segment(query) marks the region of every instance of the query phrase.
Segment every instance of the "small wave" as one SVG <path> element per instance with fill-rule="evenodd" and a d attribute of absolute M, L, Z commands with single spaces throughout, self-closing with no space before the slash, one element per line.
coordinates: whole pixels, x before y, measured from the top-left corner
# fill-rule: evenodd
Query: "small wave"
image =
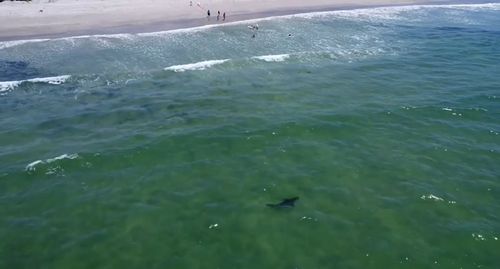
<path fill-rule="evenodd" d="M 65 159 L 75 159 L 79 157 L 80 156 L 76 153 L 74 154 L 65 154 L 58 156 L 54 158 L 47 159 L 46 162 L 49 163 L 60 160 Z"/>
<path fill-rule="evenodd" d="M 261 60 L 268 62 L 280 62 L 284 61 L 290 57 L 290 54 L 280 54 L 278 55 L 273 55 L 255 56 L 251 58 Z"/>
<path fill-rule="evenodd" d="M 446 200 L 440 197 L 436 196 L 432 194 L 428 194 L 430 195 L 422 195 L 420 198 L 420 199 L 425 200 L 431 200 L 439 202 L 447 202 L 449 204 L 456 204 L 456 201 L 450 200 L 446 201 Z"/>
<path fill-rule="evenodd" d="M 129 40 L 133 38 L 135 34 L 122 33 L 118 34 L 112 34 L 104 35 L 100 34 L 94 35 L 85 35 L 65 37 L 50 39 L 32 39 L 20 40 L 6 41 L 0 42 L 0 50 L 21 45 L 32 43 L 38 43 L 48 41 L 72 41 L 76 39 L 84 39 L 93 38 L 97 39 L 101 38 L 114 39 L 118 39 Z"/>
<path fill-rule="evenodd" d="M 36 170 L 36 166 L 40 164 L 42 164 L 45 162 L 41 160 L 37 160 L 37 161 L 32 162 L 26 166 L 25 170 L 28 171 L 32 171 Z"/>
<path fill-rule="evenodd" d="M 68 75 L 61 75 L 63 76 L 48 77 L 40 78 L 36 78 L 24 80 L 16 81 L 8 81 L 0 82 L 0 93 L 13 90 L 13 89 L 17 87 L 21 84 L 24 83 L 46 83 L 56 85 L 58 85 L 63 83 L 72 76 Z"/>
<path fill-rule="evenodd" d="M 25 167 L 25 170 L 29 172 L 35 171 L 37 166 L 43 164 L 48 164 L 59 160 L 68 159 L 75 159 L 79 157 L 80 156 L 76 153 L 72 154 L 63 154 L 59 156 L 52 158 L 51 158 L 44 160 L 37 160 L 32 162 Z"/>
<path fill-rule="evenodd" d="M 214 60 L 202 61 L 200 62 L 181 65 L 176 65 L 164 68 L 164 70 L 167 70 L 177 72 L 184 72 L 190 70 L 204 70 L 215 65 L 218 65 L 223 63 L 229 61 L 229 59 L 225 59 L 221 60 Z"/>
<path fill-rule="evenodd" d="M 425 196 L 427 195 L 422 195 L 420 198 L 424 200 L 429 200 L 440 201 L 444 201 L 444 199 L 440 197 L 436 196 L 432 194 L 428 194 L 430 195 Z"/>

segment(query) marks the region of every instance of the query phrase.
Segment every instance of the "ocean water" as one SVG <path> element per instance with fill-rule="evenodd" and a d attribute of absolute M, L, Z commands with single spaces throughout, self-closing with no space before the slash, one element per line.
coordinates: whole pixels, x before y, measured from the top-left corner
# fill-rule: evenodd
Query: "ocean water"
<path fill-rule="evenodd" d="M 44 40 L 0 42 L 0 268 L 437 268 L 500 268 L 500 4 L 391 7 L 304 14 L 158 33 L 90 36 Z M 301 197 L 294 208 L 275 209 L 265 206 L 293 196 Z M 260 25 L 254 39 L 248 24 Z"/>

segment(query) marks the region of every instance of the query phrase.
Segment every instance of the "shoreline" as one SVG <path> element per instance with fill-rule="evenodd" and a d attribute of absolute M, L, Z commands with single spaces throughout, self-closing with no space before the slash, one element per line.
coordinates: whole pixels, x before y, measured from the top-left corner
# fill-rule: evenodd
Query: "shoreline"
<path fill-rule="evenodd" d="M 247 10 L 240 10 L 233 14 L 228 12 L 226 22 L 217 21 L 214 15 L 209 22 L 206 17 L 198 18 L 194 18 L 190 17 L 186 18 L 175 17 L 171 19 L 146 21 L 139 23 L 120 23 L 113 25 L 115 22 L 102 25 L 91 24 L 80 27 L 69 27 L 63 23 L 60 27 L 52 25 L 43 30 L 46 25 L 38 25 L 27 30 L 25 25 L 21 24 L 18 28 L 14 27 L 10 29 L 3 29 L 5 26 L 0 25 L 0 42 L 33 40 L 67 38 L 84 36 L 101 35 L 136 34 L 143 34 L 195 28 L 207 26 L 208 27 L 229 24 L 251 20 L 258 20 L 271 17 L 284 16 L 305 13 L 322 12 L 388 7 L 423 5 L 475 4 L 491 3 L 491 1 L 465 1 L 443 0 L 432 0 L 428 1 L 414 1 L 408 2 L 404 1 L 388 3 L 358 4 L 357 5 L 340 3 L 333 3 L 329 5 L 290 7 L 272 8 L 268 9 L 264 8 L 260 11 L 254 12 Z M 0 2 L 0 17 L 2 11 Z"/>

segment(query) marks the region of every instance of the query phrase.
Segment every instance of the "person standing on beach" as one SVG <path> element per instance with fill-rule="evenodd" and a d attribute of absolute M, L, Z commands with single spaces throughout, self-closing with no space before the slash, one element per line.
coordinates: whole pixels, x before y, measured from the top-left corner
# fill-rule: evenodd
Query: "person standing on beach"
<path fill-rule="evenodd" d="M 209 20 L 210 17 L 210 10 L 207 10 L 207 16 Z"/>
<path fill-rule="evenodd" d="M 225 21 L 226 17 L 226 13 L 224 11 L 223 16 L 223 21 Z"/>
<path fill-rule="evenodd" d="M 217 20 L 218 21 L 219 21 L 220 15 L 220 11 L 218 11 Z"/>

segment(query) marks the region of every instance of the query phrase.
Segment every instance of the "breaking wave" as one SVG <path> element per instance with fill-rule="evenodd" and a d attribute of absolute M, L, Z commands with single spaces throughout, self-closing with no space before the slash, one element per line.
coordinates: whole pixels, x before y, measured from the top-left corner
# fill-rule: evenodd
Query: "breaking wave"
<path fill-rule="evenodd" d="M 63 154 L 59 156 L 52 158 L 51 158 L 44 160 L 37 160 L 32 162 L 25 167 L 25 170 L 29 172 L 34 171 L 35 171 L 37 166 L 43 164 L 48 164 L 59 160 L 68 159 L 75 159 L 79 157 L 80 156 L 76 153 L 74 154 Z"/>
<path fill-rule="evenodd" d="M 284 61 L 290 57 L 290 55 L 288 54 L 281 54 L 277 55 L 273 55 L 255 56 L 251 58 L 261 60 L 268 62 L 280 62 Z"/>
<path fill-rule="evenodd" d="M 229 59 L 224 59 L 222 60 L 212 60 L 204 61 L 193 63 L 181 65 L 175 65 L 168 67 L 164 68 L 164 70 L 172 71 L 177 72 L 184 72 L 190 70 L 204 70 L 215 65 L 218 65 L 223 63 L 229 61 Z"/>
<path fill-rule="evenodd" d="M 0 93 L 10 91 L 14 89 L 23 83 L 46 83 L 56 85 L 58 85 L 63 83 L 72 76 L 68 75 L 61 75 L 63 76 L 48 77 L 40 78 L 36 78 L 24 80 L 14 81 L 8 81 L 0 82 Z"/>

